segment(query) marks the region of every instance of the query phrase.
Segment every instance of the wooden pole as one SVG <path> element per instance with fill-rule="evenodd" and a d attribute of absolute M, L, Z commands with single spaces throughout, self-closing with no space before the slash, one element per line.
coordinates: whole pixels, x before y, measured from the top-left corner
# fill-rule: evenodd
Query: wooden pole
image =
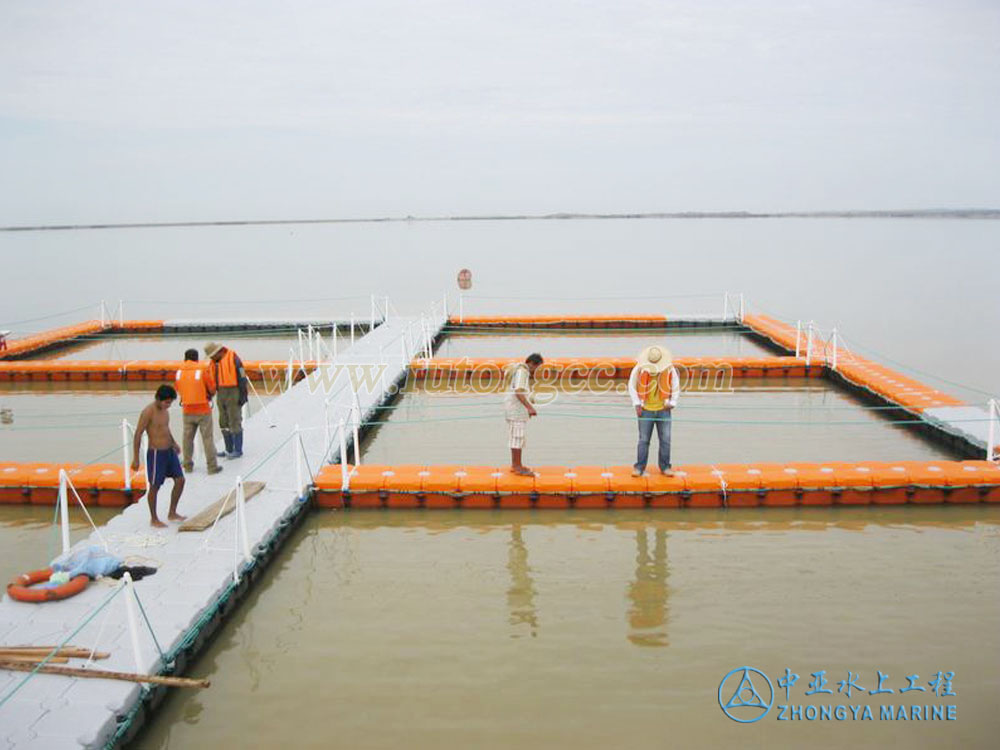
<path fill-rule="evenodd" d="M 0 656 L 0 660 L 12 662 L 31 664 L 39 664 L 43 661 L 48 664 L 64 664 L 69 661 L 69 657 L 65 656 L 57 656 L 47 657 L 43 655 L 36 654 L 20 655 L 5 653 Z"/>
<path fill-rule="evenodd" d="M 56 646 L 12 646 L 8 647 L 0 647 L 0 659 L 6 656 L 46 656 L 53 652 L 55 656 L 75 658 L 91 658 L 91 650 L 83 647 L 68 646 L 60 648 Z M 106 659 L 110 657 L 109 652 L 93 652 L 93 659 Z"/>
<path fill-rule="evenodd" d="M 76 677 L 99 679 L 108 679 L 160 685 L 172 687 L 206 688 L 210 686 L 210 681 L 180 677 L 136 674 L 123 672 L 43 665 L 37 667 L 31 663 L 21 662 L 14 662 L 0 659 L 0 668 L 12 671 L 29 672 L 37 671 L 42 673 Z"/>

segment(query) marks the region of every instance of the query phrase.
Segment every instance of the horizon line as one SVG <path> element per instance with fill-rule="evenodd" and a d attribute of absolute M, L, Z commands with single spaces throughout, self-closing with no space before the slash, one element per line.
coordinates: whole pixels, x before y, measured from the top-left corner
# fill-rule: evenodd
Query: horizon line
<path fill-rule="evenodd" d="M 918 209 L 782 211 L 701 211 L 594 213 L 588 212 L 561 212 L 542 214 L 479 214 L 444 216 L 412 216 L 270 219 L 246 219 L 103 223 L 92 223 L 0 226 L 1 232 L 20 232 L 211 227 L 369 223 L 516 221 L 579 220 L 765 219 L 797 218 L 814 219 L 845 218 L 907 219 L 914 218 L 985 219 L 1000 219 L 1000 208 L 926 208 Z"/>

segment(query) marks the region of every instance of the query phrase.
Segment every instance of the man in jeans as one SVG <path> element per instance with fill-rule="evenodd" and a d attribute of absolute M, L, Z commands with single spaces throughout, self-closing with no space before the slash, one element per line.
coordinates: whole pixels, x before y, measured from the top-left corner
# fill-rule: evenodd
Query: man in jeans
<path fill-rule="evenodd" d="M 655 425 L 658 435 L 658 464 L 662 474 L 672 476 L 670 451 L 671 429 L 671 413 L 677 402 L 680 389 L 679 376 L 672 364 L 671 354 L 667 348 L 653 345 L 644 349 L 630 375 L 628 391 L 639 421 L 639 438 L 636 461 L 632 476 L 642 476 L 646 468 L 652 432 Z"/>
<path fill-rule="evenodd" d="M 213 433 L 211 400 L 217 390 L 213 373 L 210 368 L 198 362 L 198 353 L 196 349 L 188 349 L 185 353 L 183 366 L 176 372 L 175 387 L 180 397 L 183 414 L 183 433 L 182 442 L 183 454 L 182 465 L 185 471 L 189 472 L 193 471 L 193 451 L 195 435 L 200 430 L 204 452 L 206 457 L 208 474 L 216 474 L 222 470 L 217 459 Z"/>

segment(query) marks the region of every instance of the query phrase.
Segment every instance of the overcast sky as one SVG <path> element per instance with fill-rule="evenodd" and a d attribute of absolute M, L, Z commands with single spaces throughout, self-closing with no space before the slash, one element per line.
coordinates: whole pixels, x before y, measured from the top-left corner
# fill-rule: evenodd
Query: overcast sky
<path fill-rule="evenodd" d="M 615 1 L 365 2 L 64 2 L 3 0 L 0 14 L 0 225 L 71 222 L 541 212 L 1000 206 L 1000 2 L 985 0 Z"/>

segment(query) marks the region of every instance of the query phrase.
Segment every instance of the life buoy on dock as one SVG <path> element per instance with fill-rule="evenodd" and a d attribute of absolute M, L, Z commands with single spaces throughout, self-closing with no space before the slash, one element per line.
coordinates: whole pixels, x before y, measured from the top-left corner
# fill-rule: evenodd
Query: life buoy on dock
<path fill-rule="evenodd" d="M 79 575 L 63 584 L 53 587 L 35 588 L 37 584 L 49 581 L 53 572 L 51 568 L 34 571 L 20 575 L 11 580 L 7 587 L 7 593 L 13 600 L 32 603 L 39 603 L 64 599 L 74 596 L 86 588 L 90 580 L 87 575 Z"/>

